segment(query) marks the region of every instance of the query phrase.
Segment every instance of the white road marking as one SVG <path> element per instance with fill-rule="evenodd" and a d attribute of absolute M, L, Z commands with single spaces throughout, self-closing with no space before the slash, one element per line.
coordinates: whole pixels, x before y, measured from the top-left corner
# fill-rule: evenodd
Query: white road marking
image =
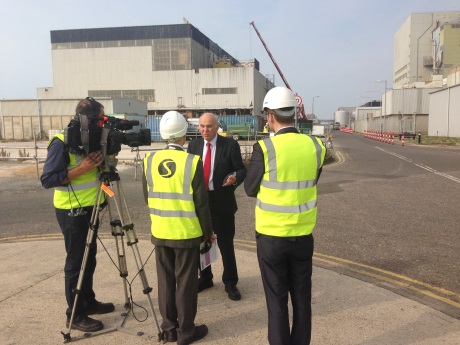
<path fill-rule="evenodd" d="M 381 151 L 392 155 L 398 158 L 406 161 L 415 165 L 416 166 L 428 171 L 432 173 L 446 178 L 458 183 L 460 183 L 460 179 L 455 177 L 438 171 L 428 166 L 421 164 L 413 162 L 412 160 L 402 155 L 391 152 L 379 147 L 375 147 L 376 149 L 381 150 Z"/>

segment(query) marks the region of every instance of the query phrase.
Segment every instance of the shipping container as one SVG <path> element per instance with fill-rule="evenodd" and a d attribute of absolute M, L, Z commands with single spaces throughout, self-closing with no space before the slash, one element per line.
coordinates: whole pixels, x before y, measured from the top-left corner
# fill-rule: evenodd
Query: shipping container
<path fill-rule="evenodd" d="M 245 115 L 241 116 L 235 115 L 222 115 L 217 117 L 220 122 L 224 123 L 228 126 L 239 125 L 244 125 L 247 123 L 251 123 L 253 134 L 256 132 L 262 132 L 263 128 L 265 122 L 263 117 L 259 116 Z M 157 115 L 150 115 L 146 117 L 146 128 L 149 128 L 151 131 L 151 137 L 153 142 L 163 141 L 160 134 L 159 127 L 161 116 Z"/>

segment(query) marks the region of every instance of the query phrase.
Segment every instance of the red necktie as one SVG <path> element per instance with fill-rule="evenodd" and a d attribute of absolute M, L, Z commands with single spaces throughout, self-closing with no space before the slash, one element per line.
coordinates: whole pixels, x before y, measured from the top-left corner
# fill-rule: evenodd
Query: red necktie
<path fill-rule="evenodd" d="M 211 148 L 211 143 L 209 142 L 207 142 L 207 151 L 204 163 L 204 174 L 206 189 L 209 190 L 209 183 L 211 168 L 211 157 L 212 153 Z"/>

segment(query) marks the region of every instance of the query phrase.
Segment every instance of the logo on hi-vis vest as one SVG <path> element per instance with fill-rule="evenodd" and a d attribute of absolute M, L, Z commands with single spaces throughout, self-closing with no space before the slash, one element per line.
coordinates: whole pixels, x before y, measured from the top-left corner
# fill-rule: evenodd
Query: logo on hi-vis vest
<path fill-rule="evenodd" d="M 165 178 L 169 178 L 173 176 L 175 174 L 176 170 L 176 163 L 171 159 L 164 159 L 158 166 L 158 171 L 161 176 Z"/>

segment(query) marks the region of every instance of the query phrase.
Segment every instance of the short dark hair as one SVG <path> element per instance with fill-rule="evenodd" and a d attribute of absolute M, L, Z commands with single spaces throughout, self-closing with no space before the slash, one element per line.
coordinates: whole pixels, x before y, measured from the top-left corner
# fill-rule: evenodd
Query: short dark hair
<path fill-rule="evenodd" d="M 292 124 L 294 120 L 295 114 L 294 114 L 290 116 L 282 116 L 278 114 L 274 113 L 272 113 L 278 123 L 287 125 L 288 124 Z"/>
<path fill-rule="evenodd" d="M 74 118 L 75 120 L 79 120 L 79 115 L 86 115 L 90 120 L 93 119 L 97 119 L 100 112 L 104 107 L 103 106 L 100 102 L 98 102 L 92 98 L 91 97 L 87 97 L 79 102 L 76 108 L 76 113 Z"/>

